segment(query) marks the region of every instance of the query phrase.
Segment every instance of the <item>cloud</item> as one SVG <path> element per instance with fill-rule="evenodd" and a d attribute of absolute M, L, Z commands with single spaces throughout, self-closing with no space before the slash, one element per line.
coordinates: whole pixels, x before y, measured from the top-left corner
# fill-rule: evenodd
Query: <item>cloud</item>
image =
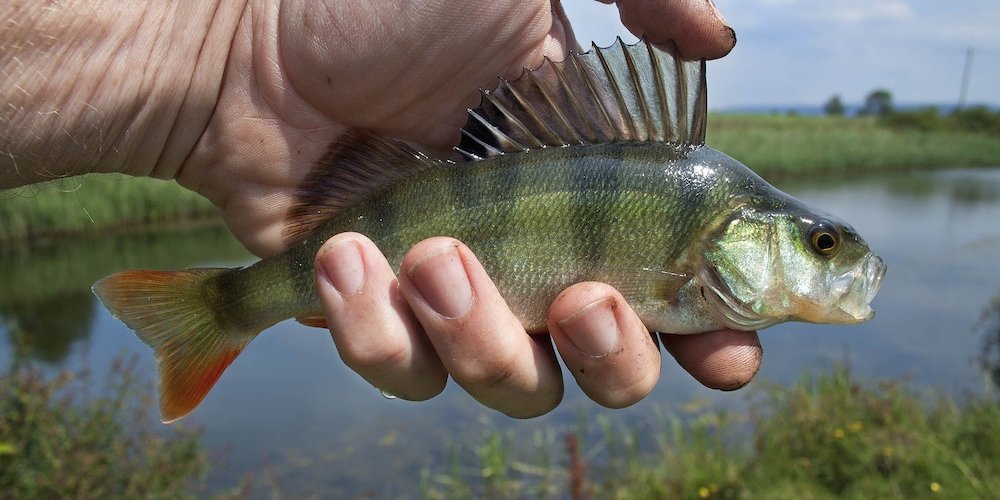
<path fill-rule="evenodd" d="M 828 17 L 832 20 L 850 24 L 872 21 L 901 20 L 912 18 L 914 13 L 910 6 L 905 2 L 898 0 L 852 0 L 848 1 L 822 2 L 819 10 L 822 17 Z"/>

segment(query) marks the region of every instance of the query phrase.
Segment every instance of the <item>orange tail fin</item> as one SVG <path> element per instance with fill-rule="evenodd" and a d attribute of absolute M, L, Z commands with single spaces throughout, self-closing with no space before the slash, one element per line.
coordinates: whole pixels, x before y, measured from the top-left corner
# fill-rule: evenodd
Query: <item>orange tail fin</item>
<path fill-rule="evenodd" d="M 159 371 L 160 412 L 163 423 L 175 421 L 192 411 L 203 399 L 224 371 L 258 332 L 229 332 L 224 327 L 208 298 L 217 295 L 210 292 L 216 276 L 229 270 L 216 268 L 175 271 L 150 271 L 134 270 L 111 275 L 97 282 L 92 290 L 112 314 L 134 330 L 139 338 L 154 349 Z"/>

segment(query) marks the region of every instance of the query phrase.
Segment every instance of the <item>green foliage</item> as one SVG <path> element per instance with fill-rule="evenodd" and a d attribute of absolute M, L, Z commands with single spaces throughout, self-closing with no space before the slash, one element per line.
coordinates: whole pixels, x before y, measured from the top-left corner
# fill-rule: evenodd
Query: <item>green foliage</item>
<path fill-rule="evenodd" d="M 844 115 L 845 111 L 845 107 L 843 103 L 840 95 L 834 95 L 823 105 L 824 113 L 829 116 L 840 116 Z"/>
<path fill-rule="evenodd" d="M 763 488 L 772 483 L 784 483 L 788 490 L 801 492 L 807 497 L 868 498 L 890 496 L 909 498 L 925 496 L 937 489 L 953 499 L 985 497 L 1000 486 L 1000 415 L 997 401 L 974 399 L 961 408 L 952 400 L 941 398 L 929 405 L 896 384 L 885 383 L 875 388 L 864 387 L 852 380 L 845 369 L 830 375 L 813 379 L 807 378 L 791 390 L 774 389 L 765 400 L 766 416 L 757 423 L 753 466 L 743 471 Z M 765 461 L 786 465 L 780 471 L 764 465 Z"/>
<path fill-rule="evenodd" d="M 892 114 L 894 110 L 893 98 L 890 91 L 883 89 L 876 89 L 869 94 L 866 98 L 863 106 L 859 113 L 864 116 L 870 116 L 883 117 Z"/>
<path fill-rule="evenodd" d="M 958 109 L 947 115 L 942 115 L 937 108 L 932 107 L 909 111 L 892 113 L 882 118 L 882 122 L 893 129 L 902 130 L 917 130 L 925 132 L 937 132 L 942 133 L 959 132 L 988 135 L 1000 138 L 1000 111 L 993 111 L 983 106 Z"/>
<path fill-rule="evenodd" d="M 218 217 L 218 210 L 206 199 L 171 182 L 147 178 L 135 178 L 122 175 L 92 174 L 85 176 L 56 180 L 46 183 L 0 191 L 0 242 L 18 239 L 41 238 L 81 232 L 105 232 L 156 223 Z"/>
<path fill-rule="evenodd" d="M 45 377 L 37 368 L 16 362 L 8 374 L 0 378 L 0 490 L 5 498 L 158 498 L 194 497 L 207 472 L 207 456 L 200 445 L 198 433 L 182 427 L 152 430 L 150 426 L 151 401 L 139 399 L 149 391 L 135 380 L 133 363 L 117 360 L 107 378 L 109 382 L 106 392 L 96 395 L 91 394 L 92 381 L 86 373 L 66 372 L 54 377 Z"/>
<path fill-rule="evenodd" d="M 571 448 L 554 474 L 564 496 L 569 490 L 589 492 L 596 498 L 824 498 L 987 498 L 1000 489 L 1000 403 L 986 397 L 973 398 L 961 405 L 945 397 L 930 401 L 894 383 L 861 385 L 844 368 L 822 376 L 804 379 L 791 388 L 773 387 L 760 392 L 749 417 L 731 416 L 698 403 L 686 405 L 679 414 L 660 413 L 653 422 L 640 426 L 598 419 L 599 443 L 584 453 Z M 475 475 L 430 474 L 423 487 L 426 496 L 444 498 L 485 492 Z M 519 497 L 531 489 L 531 477 L 510 466 L 502 482 L 492 481 L 487 491 L 494 497 Z M 494 456 L 504 460 L 510 452 L 492 451 Z M 644 449 L 642 443 L 655 443 L 655 447 Z M 496 440 L 486 442 L 495 449 Z M 495 462 L 490 468 L 504 468 Z"/>
<path fill-rule="evenodd" d="M 991 135 L 1000 136 L 1000 111 L 992 111 L 988 108 L 984 106 L 975 106 L 977 107 L 962 108 L 955 111 L 949 116 L 956 126 L 963 130 L 974 132 L 986 133 Z"/>
<path fill-rule="evenodd" d="M 942 128 L 929 131 L 887 126 L 882 120 L 871 118 L 716 115 L 709 118 L 708 145 L 736 158 L 762 175 L 769 176 L 779 175 L 788 176 L 915 169 L 966 166 L 1000 166 L 1000 141 L 987 134 Z"/>
<path fill-rule="evenodd" d="M 883 117 L 883 123 L 896 129 L 906 129 L 917 130 L 925 132 L 938 131 L 947 131 L 947 125 L 943 120 L 938 108 L 934 107 L 925 108 L 911 111 L 899 112 Z"/>

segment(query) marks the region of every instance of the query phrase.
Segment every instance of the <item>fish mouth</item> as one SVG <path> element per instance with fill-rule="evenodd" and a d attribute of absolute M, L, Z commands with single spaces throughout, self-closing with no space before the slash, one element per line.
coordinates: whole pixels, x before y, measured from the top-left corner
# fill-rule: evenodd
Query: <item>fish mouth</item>
<path fill-rule="evenodd" d="M 706 265 L 699 270 L 697 275 L 703 287 L 703 296 L 710 305 L 716 319 L 728 328 L 735 330 L 750 331 L 762 329 L 782 322 L 787 318 L 781 317 L 768 317 L 756 312 L 747 304 L 736 297 L 722 279 L 714 266 Z"/>
<path fill-rule="evenodd" d="M 832 279 L 825 300 L 815 303 L 803 297 L 796 301 L 796 310 L 786 315 L 766 315 L 756 311 L 750 304 L 736 297 L 714 266 L 707 265 L 698 271 L 697 275 L 703 287 L 704 295 L 718 321 L 727 327 L 736 330 L 759 330 L 792 319 L 814 323 L 832 323 L 847 324 L 860 323 L 872 318 L 875 313 L 870 305 L 879 289 L 886 270 L 885 262 L 876 254 L 869 254 L 860 265 Z"/>
<path fill-rule="evenodd" d="M 872 318 L 876 314 L 870 305 L 880 287 L 887 268 L 885 261 L 875 254 L 869 254 L 860 266 L 849 272 L 843 274 L 834 279 L 831 286 L 832 308 L 825 322 L 852 323 L 859 323 Z"/>

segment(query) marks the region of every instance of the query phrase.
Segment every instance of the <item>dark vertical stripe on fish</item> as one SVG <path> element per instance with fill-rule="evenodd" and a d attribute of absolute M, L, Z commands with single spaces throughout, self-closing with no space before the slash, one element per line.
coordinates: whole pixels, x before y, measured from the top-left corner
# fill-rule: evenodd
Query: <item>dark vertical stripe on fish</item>
<path fill-rule="evenodd" d="M 587 161 L 573 172 L 572 181 L 573 188 L 572 197 L 571 221 L 574 235 L 573 249 L 575 256 L 593 267 L 600 264 L 607 256 L 609 235 L 614 223 L 614 211 L 620 197 L 622 187 L 619 175 L 623 160 L 621 147 L 617 145 L 608 145 L 598 161 Z"/>
<path fill-rule="evenodd" d="M 714 180 L 706 178 L 695 170 L 687 169 L 671 176 L 672 190 L 677 201 L 677 212 L 670 221 L 672 234 L 693 237 L 700 232 L 694 228 L 703 223 L 700 219 L 701 209 L 711 191 L 710 183 Z M 690 241 L 680 241 L 675 245 L 671 245 L 667 259 L 673 259 L 677 258 Z"/>
<path fill-rule="evenodd" d="M 481 193 L 484 182 L 475 182 L 479 176 L 470 175 L 471 169 L 467 168 L 446 177 L 449 187 L 449 195 L 457 207 L 470 207 L 475 206 L 481 202 L 484 193 Z"/>
<path fill-rule="evenodd" d="M 388 237 L 395 234 L 398 228 L 399 218 L 399 209 L 397 203 L 396 196 L 389 196 L 385 201 L 379 205 L 375 211 L 376 219 L 369 222 L 369 226 L 375 226 L 372 232 L 378 235 L 380 239 Z"/>
<path fill-rule="evenodd" d="M 520 164 L 512 162 L 502 168 L 492 169 L 484 178 L 483 184 L 478 187 L 478 199 L 474 202 L 481 205 L 489 205 L 489 210 L 480 210 L 480 217 L 469 217 L 469 222 L 474 222 L 477 227 L 470 227 L 466 233 L 487 233 L 487 237 L 482 239 L 493 243 L 475 251 L 482 262 L 490 263 L 491 275 L 494 279 L 500 279 L 504 277 L 496 275 L 499 269 L 509 268 L 503 260 L 503 256 L 508 249 L 507 242 L 513 238 L 518 228 L 514 206 L 523 168 Z"/>

